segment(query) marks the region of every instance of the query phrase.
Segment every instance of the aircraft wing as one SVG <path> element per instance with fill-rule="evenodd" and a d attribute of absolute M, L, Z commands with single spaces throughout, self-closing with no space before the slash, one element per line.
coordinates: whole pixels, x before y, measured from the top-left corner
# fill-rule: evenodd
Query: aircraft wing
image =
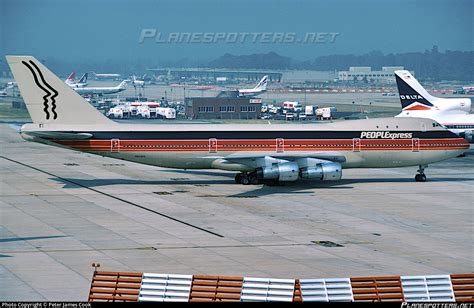
<path fill-rule="evenodd" d="M 346 157 L 339 152 L 302 152 L 300 153 L 274 153 L 265 155 L 265 154 L 260 155 L 240 153 L 237 155 L 230 155 L 216 159 L 213 165 L 216 168 L 227 170 L 234 170 L 239 169 L 242 171 L 250 171 L 263 166 L 270 162 L 287 161 L 293 161 L 306 158 L 321 160 L 322 163 L 327 162 L 333 162 L 342 163 L 346 161 Z"/>
<path fill-rule="evenodd" d="M 346 161 L 346 157 L 339 152 L 330 152 L 327 151 L 323 152 L 314 152 L 288 153 L 276 153 L 269 155 L 259 155 L 251 154 L 247 155 L 243 154 L 235 155 L 230 155 L 223 158 L 233 162 L 250 160 L 259 158 L 270 157 L 274 157 L 272 158 L 287 160 L 292 161 L 296 159 L 305 158 L 312 158 L 342 163 Z"/>

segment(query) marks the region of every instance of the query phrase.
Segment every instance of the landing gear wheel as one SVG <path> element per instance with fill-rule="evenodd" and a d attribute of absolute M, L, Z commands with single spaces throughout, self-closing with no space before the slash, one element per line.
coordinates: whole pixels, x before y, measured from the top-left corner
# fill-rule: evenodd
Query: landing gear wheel
<path fill-rule="evenodd" d="M 250 184 L 255 185 L 259 184 L 259 181 L 257 177 L 252 175 L 253 176 L 249 176 L 249 178 Z"/>
<path fill-rule="evenodd" d="M 418 182 L 426 182 L 426 175 L 424 173 L 424 169 L 428 166 L 426 165 L 420 165 L 418 170 L 417 171 L 418 173 L 415 177 L 415 181 Z"/>
<path fill-rule="evenodd" d="M 416 182 L 426 182 L 426 175 L 424 174 L 417 174 L 415 177 Z"/>
<path fill-rule="evenodd" d="M 235 181 L 237 184 L 241 184 L 242 174 L 238 173 L 238 175 L 237 173 L 235 177 Z"/>
<path fill-rule="evenodd" d="M 247 175 L 248 174 L 243 174 L 241 175 L 241 179 L 240 183 L 244 185 L 248 185 L 249 183 L 249 179 Z"/>

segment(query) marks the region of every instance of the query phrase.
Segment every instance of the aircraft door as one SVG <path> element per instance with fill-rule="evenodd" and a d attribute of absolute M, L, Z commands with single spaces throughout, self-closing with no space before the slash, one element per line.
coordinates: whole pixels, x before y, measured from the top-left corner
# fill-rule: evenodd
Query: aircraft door
<path fill-rule="evenodd" d="M 412 151 L 415 152 L 419 152 L 420 147 L 420 143 L 419 138 L 413 138 L 412 141 Z"/>
<path fill-rule="evenodd" d="M 215 138 L 210 138 L 209 141 L 209 153 L 217 153 L 217 145 L 218 147 L 217 139 Z"/>
<path fill-rule="evenodd" d="M 112 153 L 116 153 L 120 152 L 120 140 L 118 139 L 111 139 L 111 151 Z"/>
<path fill-rule="evenodd" d="M 361 148 L 361 142 L 360 138 L 353 138 L 353 152 L 360 152 Z"/>
<path fill-rule="evenodd" d="M 283 153 L 284 151 L 284 139 L 282 138 L 277 138 L 276 141 L 276 152 L 279 153 Z"/>

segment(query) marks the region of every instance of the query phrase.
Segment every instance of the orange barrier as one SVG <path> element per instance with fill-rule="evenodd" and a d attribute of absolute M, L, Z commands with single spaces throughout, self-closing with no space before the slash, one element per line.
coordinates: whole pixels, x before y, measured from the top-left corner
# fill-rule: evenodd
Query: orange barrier
<path fill-rule="evenodd" d="M 456 302 L 474 302 L 474 274 L 472 273 L 470 274 L 454 274 L 450 275 L 451 277 L 451 281 L 453 289 Z"/>
<path fill-rule="evenodd" d="M 189 301 L 192 302 L 203 302 L 226 301 L 240 301 L 243 281 L 243 277 L 210 276 L 194 275 L 193 277 Z"/>
<path fill-rule="evenodd" d="M 132 301 L 138 301 L 138 297 L 142 279 L 142 273 L 134 272 L 116 272 L 94 271 L 91 284 L 91 288 L 89 294 L 88 302 L 95 302 L 99 301 L 112 302 L 121 301 L 125 302 Z"/>
<path fill-rule="evenodd" d="M 373 302 L 388 301 L 404 301 L 403 289 L 402 288 L 400 276 L 390 276 L 388 277 L 366 277 L 350 278 L 354 301 L 369 301 Z"/>

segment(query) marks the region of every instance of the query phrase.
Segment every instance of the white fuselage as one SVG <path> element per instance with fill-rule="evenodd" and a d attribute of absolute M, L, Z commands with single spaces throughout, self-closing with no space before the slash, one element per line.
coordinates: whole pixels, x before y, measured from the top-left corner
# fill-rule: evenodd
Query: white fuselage
<path fill-rule="evenodd" d="M 87 83 L 76 83 L 66 82 L 66 84 L 67 84 L 72 88 L 83 88 L 87 86 Z"/>
<path fill-rule="evenodd" d="M 73 89 L 77 92 L 82 95 L 89 95 L 96 94 L 100 95 L 107 94 L 113 94 L 121 92 L 125 90 L 126 88 L 116 86 L 118 87 L 73 87 Z"/>
<path fill-rule="evenodd" d="M 357 120 L 326 124 L 308 125 L 139 125 L 124 124 L 109 126 L 88 125 L 69 127 L 65 125 L 58 126 L 50 125 L 39 128 L 37 124 L 27 124 L 20 130 L 25 139 L 115 158 L 146 164 L 171 168 L 192 169 L 206 169 L 215 168 L 236 171 L 252 171 L 249 165 L 225 162 L 231 157 L 263 157 L 268 156 L 285 159 L 319 156 L 324 157 L 343 157 L 342 168 L 372 168 L 399 167 L 429 164 L 462 154 L 468 147 L 466 141 L 427 119 L 417 119 L 389 118 L 383 119 Z"/>
<path fill-rule="evenodd" d="M 242 97 L 253 97 L 257 95 L 262 94 L 266 92 L 266 90 L 262 89 L 239 89 L 239 96 Z"/>
<path fill-rule="evenodd" d="M 433 106 L 431 111 L 436 112 L 448 112 L 469 113 L 471 110 L 471 98 L 442 98 L 432 97 L 431 100 L 434 106 Z"/>

